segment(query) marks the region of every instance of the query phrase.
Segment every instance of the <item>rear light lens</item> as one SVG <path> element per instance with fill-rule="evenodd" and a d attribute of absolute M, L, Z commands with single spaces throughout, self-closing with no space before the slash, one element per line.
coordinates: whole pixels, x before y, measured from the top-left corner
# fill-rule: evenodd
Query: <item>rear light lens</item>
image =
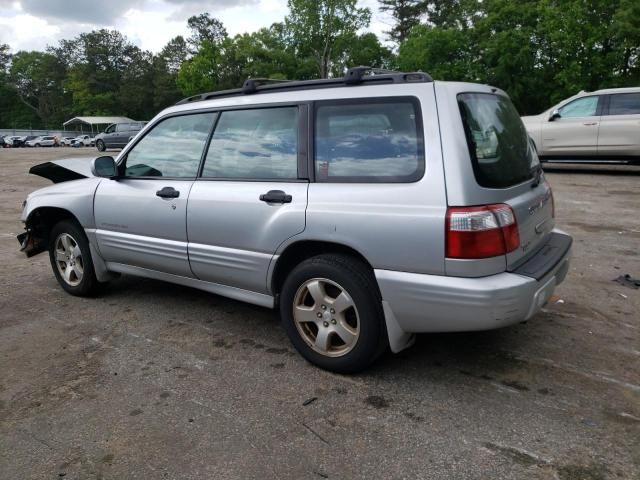
<path fill-rule="evenodd" d="M 493 204 L 484 206 L 468 207 L 451 207 L 447 209 L 446 226 L 446 256 L 450 258 L 473 259 L 488 258 L 506 254 L 517 249 L 520 244 L 518 228 L 514 212 L 508 204 Z"/>

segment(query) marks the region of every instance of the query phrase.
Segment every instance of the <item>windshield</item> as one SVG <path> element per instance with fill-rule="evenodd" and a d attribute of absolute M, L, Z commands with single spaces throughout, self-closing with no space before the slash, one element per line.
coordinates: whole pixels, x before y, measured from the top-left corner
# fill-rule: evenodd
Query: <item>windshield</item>
<path fill-rule="evenodd" d="M 506 96 L 484 93 L 465 93 L 458 95 L 458 102 L 476 180 L 480 186 L 491 188 L 506 188 L 523 182 L 533 178 L 540 167 L 536 152 L 531 143 L 527 132 L 515 108 Z"/>

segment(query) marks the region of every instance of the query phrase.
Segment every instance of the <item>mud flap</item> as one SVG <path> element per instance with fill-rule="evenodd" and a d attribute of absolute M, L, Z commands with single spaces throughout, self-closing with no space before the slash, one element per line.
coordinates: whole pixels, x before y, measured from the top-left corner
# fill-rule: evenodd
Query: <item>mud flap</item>
<path fill-rule="evenodd" d="M 383 300 L 382 303 L 387 329 L 389 344 L 390 348 L 393 353 L 398 353 L 403 350 L 412 346 L 415 342 L 415 334 L 404 332 L 400 326 L 388 302 Z"/>

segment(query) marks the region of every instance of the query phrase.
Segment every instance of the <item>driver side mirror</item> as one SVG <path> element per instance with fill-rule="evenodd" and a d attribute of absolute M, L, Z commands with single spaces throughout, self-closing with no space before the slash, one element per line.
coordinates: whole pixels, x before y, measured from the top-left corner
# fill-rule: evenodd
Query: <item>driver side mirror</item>
<path fill-rule="evenodd" d="M 560 113 L 557 109 L 553 111 L 549 117 L 549 121 L 553 121 L 557 119 L 557 118 L 561 118 L 561 114 Z"/>
<path fill-rule="evenodd" d="M 117 177 L 117 170 L 115 161 L 113 157 L 109 156 L 103 156 L 95 158 L 92 162 L 91 167 L 92 174 L 97 177 L 109 178 L 113 178 Z"/>

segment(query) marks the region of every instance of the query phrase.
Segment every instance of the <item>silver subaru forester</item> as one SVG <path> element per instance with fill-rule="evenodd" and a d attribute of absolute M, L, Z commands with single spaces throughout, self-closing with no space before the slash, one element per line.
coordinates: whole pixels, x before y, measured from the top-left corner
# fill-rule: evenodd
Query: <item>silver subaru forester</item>
<path fill-rule="evenodd" d="M 425 73 L 378 72 L 358 66 L 339 79 L 282 82 L 247 80 L 241 89 L 192 96 L 161 112 L 117 156 L 53 161 L 33 167 L 30 172 L 50 179 L 57 184 L 29 194 L 21 217 L 27 230 L 17 238 L 28 257 L 48 249 L 54 274 L 64 290 L 74 295 L 88 295 L 118 274 L 136 275 L 189 286 L 269 308 L 279 308 L 285 329 L 296 349 L 309 361 L 328 370 L 353 373 L 367 367 L 388 348 L 397 353 L 411 345 L 416 332 L 445 332 L 493 329 L 528 320 L 540 310 L 567 273 L 572 239 L 554 228 L 553 197 L 525 128 L 506 93 L 491 86 L 434 81 Z"/>

